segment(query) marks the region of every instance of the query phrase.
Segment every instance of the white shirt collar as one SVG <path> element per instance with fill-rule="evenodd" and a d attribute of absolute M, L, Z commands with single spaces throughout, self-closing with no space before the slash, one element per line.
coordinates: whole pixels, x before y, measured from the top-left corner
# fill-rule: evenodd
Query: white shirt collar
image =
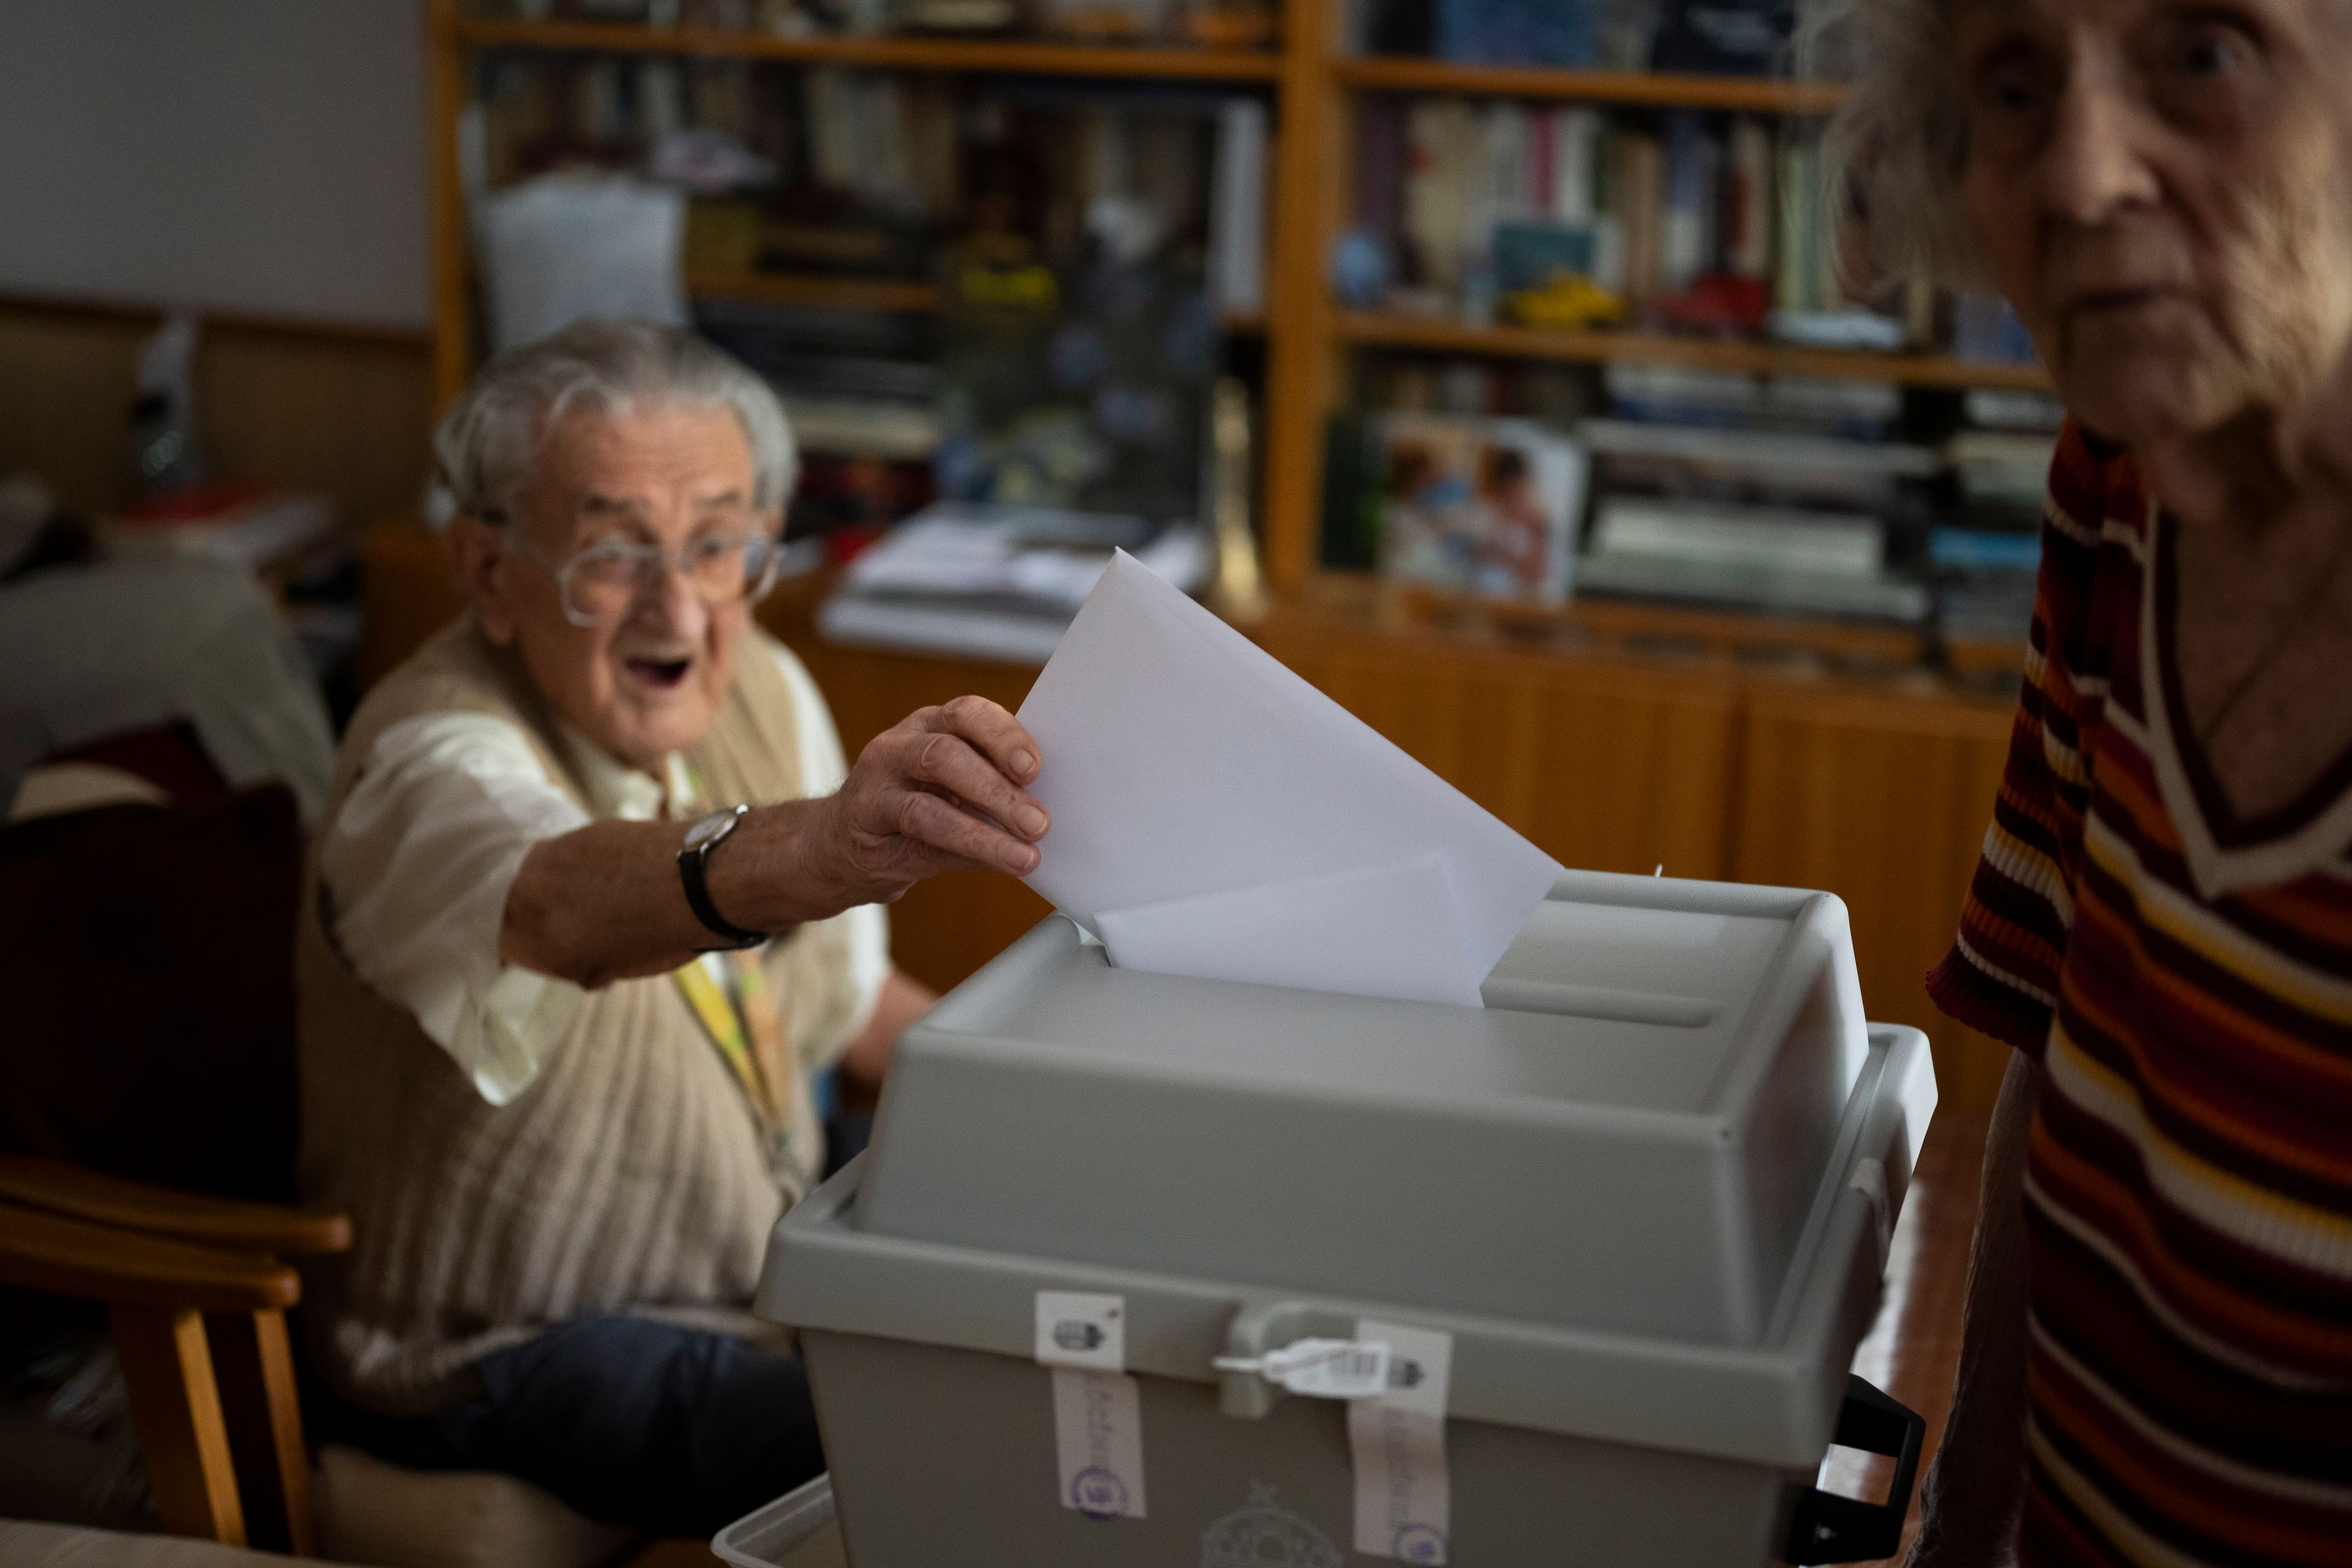
<path fill-rule="evenodd" d="M 692 773 L 681 753 L 672 752 L 663 759 L 661 778 L 624 763 L 566 722 L 557 721 L 574 766 L 585 788 L 592 816 L 634 821 L 682 820 L 698 811 L 700 796 Z"/>

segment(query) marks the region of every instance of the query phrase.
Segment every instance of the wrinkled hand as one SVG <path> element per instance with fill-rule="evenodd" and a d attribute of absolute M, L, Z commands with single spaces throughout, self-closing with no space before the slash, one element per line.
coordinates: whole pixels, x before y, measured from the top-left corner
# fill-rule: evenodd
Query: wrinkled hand
<path fill-rule="evenodd" d="M 848 903 L 892 901 L 917 881 L 946 870 L 985 869 L 1025 875 L 1040 862 L 1036 843 L 1048 831 L 1048 815 L 1024 786 L 1037 776 L 1039 748 L 1014 717 L 997 703 L 966 695 L 915 713 L 866 744 L 839 791 L 828 801 L 826 858 L 848 885 Z"/>

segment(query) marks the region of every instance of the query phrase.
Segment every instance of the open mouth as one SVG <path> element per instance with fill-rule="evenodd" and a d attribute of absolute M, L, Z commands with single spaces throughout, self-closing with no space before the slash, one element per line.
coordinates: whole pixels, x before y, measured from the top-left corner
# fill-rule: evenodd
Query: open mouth
<path fill-rule="evenodd" d="M 682 684 L 692 668 L 692 658 L 633 658 L 625 660 L 625 667 L 635 679 L 657 689 L 673 689 Z"/>

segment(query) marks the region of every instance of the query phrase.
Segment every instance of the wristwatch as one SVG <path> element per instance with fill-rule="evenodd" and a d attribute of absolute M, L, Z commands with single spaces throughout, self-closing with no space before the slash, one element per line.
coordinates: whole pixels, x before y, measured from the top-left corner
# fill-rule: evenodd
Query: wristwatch
<path fill-rule="evenodd" d="M 723 939 L 713 951 L 750 948 L 769 941 L 769 933 L 751 931 L 731 922 L 719 914 L 711 900 L 707 884 L 707 867 L 709 855 L 732 833 L 750 806 L 740 805 L 713 813 L 695 822 L 688 830 L 677 860 L 686 899 L 698 919 L 712 932 Z"/>

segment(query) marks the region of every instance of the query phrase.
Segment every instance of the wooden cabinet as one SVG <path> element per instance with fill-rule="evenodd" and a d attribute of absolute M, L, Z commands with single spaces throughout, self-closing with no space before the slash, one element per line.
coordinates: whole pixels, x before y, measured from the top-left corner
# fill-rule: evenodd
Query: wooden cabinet
<path fill-rule="evenodd" d="M 1926 997 L 1922 976 L 1950 948 L 1963 896 L 1973 874 L 2005 758 L 2011 716 L 2007 706 L 1936 693 L 1860 693 L 1785 684 L 1751 689 L 1746 704 L 1730 877 L 1738 880 L 1821 889 L 1837 893 L 1848 905 L 1864 996 L 1871 1018 L 1924 1027 L 1932 1037 L 1942 1095 L 1955 1110 L 1988 1115 L 2007 1062 L 2008 1047 L 1942 1017 Z"/>
<path fill-rule="evenodd" d="M 1737 756 L 1738 694 L 1735 685 L 1716 676 L 1646 668 L 1629 662 L 1486 648 L 1444 648 L 1433 639 L 1375 629 L 1349 630 L 1326 616 L 1276 615 L 1253 630 L 1260 643 L 1298 674 L 1567 866 L 1647 873 L 1663 864 L 1675 875 L 1718 879 L 1730 872 L 1730 783 Z"/>

